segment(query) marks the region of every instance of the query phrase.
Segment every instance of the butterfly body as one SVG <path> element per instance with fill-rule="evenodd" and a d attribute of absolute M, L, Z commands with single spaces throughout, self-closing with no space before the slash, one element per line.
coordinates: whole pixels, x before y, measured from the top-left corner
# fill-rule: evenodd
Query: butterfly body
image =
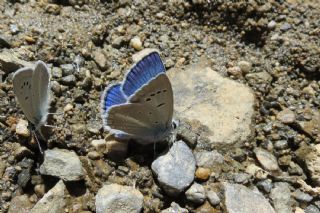
<path fill-rule="evenodd" d="M 104 128 L 112 133 L 117 137 L 122 138 L 132 138 L 141 143 L 146 144 L 163 140 L 171 131 L 173 111 L 173 94 L 171 85 L 169 80 L 165 73 L 165 69 L 158 53 L 153 51 L 130 69 L 123 82 L 119 84 L 113 85 L 107 88 L 102 96 L 101 104 L 102 112 L 102 119 L 104 124 Z"/>

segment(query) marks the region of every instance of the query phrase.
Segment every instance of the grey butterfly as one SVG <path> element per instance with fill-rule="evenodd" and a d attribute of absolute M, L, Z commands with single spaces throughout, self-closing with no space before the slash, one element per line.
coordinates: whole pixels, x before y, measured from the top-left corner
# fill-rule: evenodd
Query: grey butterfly
<path fill-rule="evenodd" d="M 47 120 L 50 101 L 49 88 L 50 76 L 49 71 L 45 63 L 41 61 L 37 61 L 34 68 L 22 68 L 16 71 L 13 77 L 13 87 L 14 93 L 23 112 L 27 118 L 29 122 L 33 124 L 35 130 L 39 130 L 43 126 L 45 125 Z"/>

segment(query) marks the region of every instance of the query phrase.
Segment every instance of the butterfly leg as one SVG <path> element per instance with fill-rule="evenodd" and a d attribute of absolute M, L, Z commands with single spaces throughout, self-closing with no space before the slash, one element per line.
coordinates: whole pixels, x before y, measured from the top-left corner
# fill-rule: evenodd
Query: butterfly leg
<path fill-rule="evenodd" d="M 57 126 L 45 124 L 44 127 L 54 128 L 61 129 L 63 128 Z"/>
<path fill-rule="evenodd" d="M 32 130 L 32 133 L 37 143 L 39 150 L 42 155 L 44 154 L 42 149 L 41 146 L 40 141 L 38 139 L 36 134 L 34 130 Z"/>

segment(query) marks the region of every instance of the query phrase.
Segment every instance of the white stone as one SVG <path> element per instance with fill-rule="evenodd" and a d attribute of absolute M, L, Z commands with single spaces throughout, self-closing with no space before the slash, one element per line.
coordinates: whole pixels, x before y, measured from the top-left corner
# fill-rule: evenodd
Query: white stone
<path fill-rule="evenodd" d="M 275 171 L 279 171 L 280 170 L 276 157 L 271 153 L 266 150 L 265 150 L 261 148 L 256 148 L 255 147 L 254 152 L 256 156 L 256 157 L 264 169 L 271 172 Z"/>
<path fill-rule="evenodd" d="M 142 48 L 142 42 L 140 38 L 139 37 L 135 37 L 131 39 L 130 42 L 130 46 L 134 48 L 136 50 L 141 50 Z"/>
<path fill-rule="evenodd" d="M 159 213 L 187 213 L 190 212 L 186 209 L 181 207 L 177 204 L 178 203 L 172 202 L 169 208 L 163 210 Z"/>
<path fill-rule="evenodd" d="M 235 184 L 224 183 L 223 186 L 224 186 L 225 204 L 226 212 L 231 213 L 258 213 L 256 212 L 263 213 L 275 213 L 274 209 L 273 208 L 268 201 L 263 195 L 258 192 L 251 190 L 243 185 Z"/>
<path fill-rule="evenodd" d="M 57 148 L 50 150 L 46 150 L 44 156 L 44 161 L 42 165 L 40 167 L 40 173 L 44 175 L 49 175 L 58 177 L 65 181 L 76 181 L 80 180 L 84 178 L 84 175 L 82 165 L 79 158 L 74 151 L 71 151 L 63 149 L 58 149 Z"/>
<path fill-rule="evenodd" d="M 191 184 L 194 179 L 194 175 L 196 167 L 195 159 L 192 152 L 186 144 L 182 141 L 177 141 L 179 142 L 175 142 L 167 153 L 159 157 L 152 163 L 151 167 L 153 171 L 157 177 L 159 183 L 167 194 L 174 196 L 176 196 L 184 190 Z"/>
<path fill-rule="evenodd" d="M 16 126 L 16 134 L 24 137 L 28 137 L 30 136 L 30 132 L 28 128 L 28 121 L 21 119 L 20 118 Z"/>
<path fill-rule="evenodd" d="M 235 144 L 241 145 L 245 141 L 252 135 L 252 119 L 254 112 L 254 95 L 250 88 L 245 85 L 223 77 L 219 74 L 208 67 L 206 62 L 201 62 L 184 70 L 176 69 L 172 69 L 167 72 L 173 88 L 174 96 L 174 101 L 175 117 L 188 120 L 196 124 L 193 130 L 204 136 L 208 137 L 212 146 L 229 146 Z"/>
<path fill-rule="evenodd" d="M 66 204 L 65 197 L 65 193 L 66 187 L 61 179 L 54 187 L 50 190 L 37 202 L 33 208 L 32 208 L 30 213 L 51 213 L 64 212 L 64 208 Z"/>
<path fill-rule="evenodd" d="M 96 199 L 95 203 L 96 207 L 96 213 L 107 213 L 111 212 L 116 213 L 140 213 L 143 205 L 143 196 L 140 191 L 137 190 L 132 187 L 115 184 L 109 184 L 111 185 L 106 185 L 101 188 L 96 195 Z"/>
<path fill-rule="evenodd" d="M 203 151 L 195 152 L 195 156 L 198 168 L 199 167 L 212 168 L 218 165 L 223 163 L 224 161 L 224 157 L 219 153 L 215 150 L 211 151 Z"/>
<path fill-rule="evenodd" d="M 185 194 L 187 199 L 188 200 L 194 203 L 199 204 L 203 203 L 205 201 L 206 197 L 205 191 L 204 187 L 200 184 L 196 183 L 194 183 L 186 192 Z"/>

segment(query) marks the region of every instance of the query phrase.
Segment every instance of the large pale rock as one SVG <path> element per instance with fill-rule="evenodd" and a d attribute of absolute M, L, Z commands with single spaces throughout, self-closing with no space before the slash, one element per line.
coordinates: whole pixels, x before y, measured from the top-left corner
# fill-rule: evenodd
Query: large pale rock
<path fill-rule="evenodd" d="M 74 151 L 71 151 L 63 149 L 59 149 L 55 148 L 57 149 L 49 150 L 45 151 L 44 160 L 44 161 L 40 168 L 40 173 L 45 175 L 49 175 L 58 177 L 65 181 L 77 181 L 83 179 L 84 175 L 82 165 L 79 158 Z"/>
<path fill-rule="evenodd" d="M 109 184 L 111 185 L 106 185 L 101 188 L 96 195 L 96 199 L 95 203 L 96 207 L 96 213 L 107 213 L 111 212 L 118 213 L 132 213 L 136 212 L 137 213 L 141 212 L 142 207 L 143 203 L 143 196 L 140 191 L 137 190 L 132 187 L 115 184 Z"/>
<path fill-rule="evenodd" d="M 223 77 L 218 73 L 214 71 L 207 64 L 204 60 L 198 64 L 191 66 L 185 70 L 173 69 L 167 72 L 173 87 L 175 116 L 176 117 L 188 120 L 195 124 L 194 127 L 200 131 L 201 135 L 207 136 L 212 146 L 221 146 L 239 143 L 240 144 L 252 135 L 252 118 L 254 111 L 254 95 L 250 88 L 235 81 Z"/>
<path fill-rule="evenodd" d="M 61 179 L 54 187 L 50 190 L 37 202 L 33 208 L 32 208 L 30 213 L 51 213 L 64 212 L 65 204 L 66 206 L 65 193 L 66 187 Z"/>
<path fill-rule="evenodd" d="M 258 213 L 256 212 L 263 213 L 275 213 L 274 209 L 272 207 L 266 198 L 261 194 L 259 192 L 253 191 L 243 185 L 235 184 L 224 183 L 225 204 L 226 212 L 231 213 Z"/>

